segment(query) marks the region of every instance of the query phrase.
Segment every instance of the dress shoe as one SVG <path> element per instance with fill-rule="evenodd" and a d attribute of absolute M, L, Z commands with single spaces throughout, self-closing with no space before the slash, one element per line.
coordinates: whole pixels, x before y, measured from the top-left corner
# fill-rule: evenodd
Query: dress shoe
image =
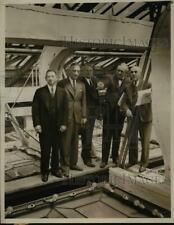
<path fill-rule="evenodd" d="M 51 174 L 56 177 L 62 178 L 63 176 L 62 171 L 60 170 L 56 170 L 58 171 L 51 171 Z"/>
<path fill-rule="evenodd" d="M 118 167 L 118 162 L 113 162 L 112 168 L 113 166 L 113 168 Z"/>
<path fill-rule="evenodd" d="M 139 171 L 139 172 L 143 172 L 146 171 L 146 167 L 142 166 L 140 166 Z"/>
<path fill-rule="evenodd" d="M 63 174 L 65 177 L 69 177 L 69 171 L 64 171 Z"/>
<path fill-rule="evenodd" d="M 95 160 L 97 162 L 99 162 L 101 159 L 102 158 L 96 157 Z"/>
<path fill-rule="evenodd" d="M 69 167 L 65 167 L 63 165 L 62 169 L 62 172 L 65 177 L 69 177 Z"/>
<path fill-rule="evenodd" d="M 113 165 L 113 167 L 118 167 L 119 163 L 119 160 L 118 159 L 114 159 L 113 161 L 112 159 Z"/>
<path fill-rule="evenodd" d="M 73 166 L 71 166 L 70 169 L 72 170 L 83 171 L 83 169 L 77 165 Z"/>
<path fill-rule="evenodd" d="M 43 182 L 47 182 L 48 180 L 48 174 L 41 174 L 41 179 Z"/>
<path fill-rule="evenodd" d="M 127 169 L 135 165 L 137 163 L 128 163 L 126 164 L 125 164 L 123 168 L 126 169 Z"/>
<path fill-rule="evenodd" d="M 107 164 L 105 162 L 101 162 L 100 167 L 101 168 L 105 168 Z"/>
<path fill-rule="evenodd" d="M 95 163 L 94 165 L 93 163 L 89 161 L 89 162 L 84 163 L 86 166 L 91 167 L 95 167 Z"/>

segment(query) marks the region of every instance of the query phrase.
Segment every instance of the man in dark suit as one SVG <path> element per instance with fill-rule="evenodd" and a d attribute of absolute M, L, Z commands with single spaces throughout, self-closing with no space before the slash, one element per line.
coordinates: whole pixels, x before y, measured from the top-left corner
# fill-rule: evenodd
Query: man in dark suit
<path fill-rule="evenodd" d="M 95 164 L 92 163 L 92 155 L 91 157 L 92 149 L 92 139 L 95 122 L 97 116 L 98 104 L 99 106 L 98 92 L 96 88 L 97 86 L 97 81 L 95 77 L 93 75 L 93 70 L 92 66 L 88 65 L 84 65 L 81 69 L 82 73 L 81 72 L 81 77 L 79 77 L 79 81 L 80 79 L 84 84 L 86 89 L 86 93 L 87 113 L 87 121 L 84 128 L 81 132 L 82 146 L 82 151 L 81 156 L 85 165 L 87 165 L 89 167 L 95 167 Z"/>
<path fill-rule="evenodd" d="M 126 78 L 128 71 L 128 67 L 125 63 L 121 63 L 123 64 L 118 65 L 116 70 L 116 74 L 114 75 L 112 80 L 107 84 L 107 89 L 105 101 L 104 105 L 103 126 L 102 150 L 102 161 L 100 167 L 103 168 L 107 166 L 110 150 L 111 140 L 112 142 L 112 160 L 114 164 L 114 166 L 117 166 L 118 160 L 118 153 L 120 144 L 121 134 L 123 127 L 125 116 L 125 112 L 120 111 L 120 109 L 118 105 L 118 102 L 121 96 L 126 88 L 128 84 L 127 77 Z"/>
<path fill-rule="evenodd" d="M 137 164 L 138 160 L 138 130 L 140 135 L 141 141 L 142 150 L 141 153 L 141 158 L 139 172 L 141 172 L 145 171 L 148 164 L 149 156 L 149 144 L 151 135 L 152 123 L 152 107 L 151 100 L 150 98 L 150 102 L 146 104 L 137 105 L 135 109 L 135 113 L 134 118 L 136 117 L 135 123 L 135 127 L 134 127 L 132 136 L 129 149 L 129 164 L 132 165 Z M 141 68 L 137 66 L 133 66 L 130 70 L 131 76 L 133 76 L 135 80 L 139 80 L 141 73 Z M 151 89 L 151 83 L 148 82 L 145 86 L 143 86 L 142 90 Z M 136 84 L 140 87 L 143 81 L 139 81 L 139 84 Z"/>
<path fill-rule="evenodd" d="M 65 91 L 61 88 L 57 86 L 57 77 L 55 72 L 51 70 L 47 70 L 45 78 L 47 82 L 47 85 L 36 90 L 33 101 L 32 108 L 32 114 L 33 124 L 36 131 L 39 135 L 40 144 L 41 150 L 41 177 L 43 182 L 46 182 L 48 179 L 49 171 L 50 155 L 51 157 L 51 174 L 57 177 L 63 177 L 59 165 L 59 158 L 61 146 L 61 132 L 64 132 L 66 130 L 67 114 L 67 110 L 66 95 Z M 52 154 L 51 152 L 52 149 Z"/>
<path fill-rule="evenodd" d="M 78 137 L 80 128 L 85 125 L 86 121 L 86 93 L 84 84 L 80 81 L 78 79 L 80 73 L 80 69 L 79 65 L 75 64 L 74 63 L 67 71 L 68 78 L 61 81 L 57 84 L 61 87 L 63 87 L 67 94 L 68 112 L 68 122 L 67 129 L 64 135 L 63 142 L 63 150 L 62 163 L 64 170 L 64 172 L 65 176 L 69 176 L 69 169 L 82 171 L 83 169 L 77 165 L 78 157 Z M 64 111 L 61 112 L 64 113 Z"/>

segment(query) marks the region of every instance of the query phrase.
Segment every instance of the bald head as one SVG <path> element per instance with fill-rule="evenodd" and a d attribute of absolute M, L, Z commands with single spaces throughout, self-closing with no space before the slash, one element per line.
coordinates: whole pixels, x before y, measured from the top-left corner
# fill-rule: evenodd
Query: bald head
<path fill-rule="evenodd" d="M 129 69 L 126 63 L 121 63 L 121 64 L 117 66 L 116 73 L 116 74 L 118 78 L 118 79 L 123 80 L 127 74 L 129 70 Z"/>

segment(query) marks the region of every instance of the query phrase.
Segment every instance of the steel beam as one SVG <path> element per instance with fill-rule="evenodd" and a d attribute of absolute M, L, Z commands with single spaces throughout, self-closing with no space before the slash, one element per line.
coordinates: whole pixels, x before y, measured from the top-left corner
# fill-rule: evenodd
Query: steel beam
<path fill-rule="evenodd" d="M 134 20 L 136 19 L 120 18 L 113 16 L 97 15 L 92 13 L 76 12 L 69 10 L 70 11 L 65 11 L 57 9 L 47 9 L 44 7 L 36 7 L 20 5 L 11 5 L 6 7 L 6 41 L 9 42 L 22 43 L 39 44 L 43 43 L 49 45 L 65 46 L 70 45 L 67 47 L 78 47 L 79 42 L 83 46 L 106 46 L 111 45 L 112 47 L 125 46 L 130 47 L 131 49 L 140 47 L 147 48 L 148 46 L 153 26 L 153 22 Z"/>
<path fill-rule="evenodd" d="M 129 58 L 134 57 L 132 58 L 139 57 L 137 58 L 141 57 L 142 53 L 125 52 L 106 52 L 96 51 L 98 52 L 94 51 L 75 51 L 75 55 L 81 55 L 96 56 L 107 56 L 114 57 L 112 56 L 117 57 L 122 57 Z"/>

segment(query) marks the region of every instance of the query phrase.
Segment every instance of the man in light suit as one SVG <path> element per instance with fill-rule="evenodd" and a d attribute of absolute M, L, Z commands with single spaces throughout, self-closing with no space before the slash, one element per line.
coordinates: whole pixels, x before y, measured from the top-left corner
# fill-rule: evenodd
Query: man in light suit
<path fill-rule="evenodd" d="M 136 106 L 135 112 L 135 116 L 137 116 L 137 118 L 134 131 L 131 140 L 129 151 L 129 163 L 130 165 L 135 164 L 138 162 L 138 130 L 140 135 L 141 141 L 141 145 L 142 147 L 140 165 L 139 172 L 141 172 L 145 171 L 147 166 L 148 166 L 149 156 L 149 146 L 151 134 L 152 126 L 152 105 L 150 101 L 149 103 L 142 105 Z M 131 76 L 139 78 L 141 74 L 141 68 L 138 66 L 132 66 L 130 70 Z M 151 83 L 148 82 L 142 89 L 144 90 L 149 89 L 151 89 Z M 142 81 L 141 80 L 137 86 L 141 86 Z"/>
<path fill-rule="evenodd" d="M 47 85 L 36 90 L 33 101 L 32 108 L 32 113 L 33 125 L 36 131 L 39 135 L 40 144 L 41 150 L 41 166 L 40 164 L 41 172 L 41 178 L 44 183 L 48 180 L 49 170 L 50 156 L 51 158 L 51 174 L 57 177 L 62 177 L 62 173 L 60 169 L 59 162 L 59 157 L 61 153 L 60 151 L 61 147 L 61 132 L 65 132 L 66 128 L 67 118 L 67 113 L 68 109 L 67 104 L 66 95 L 65 91 L 61 88 L 57 86 L 57 77 L 55 72 L 51 70 L 47 70 L 45 78 L 47 82 Z M 64 112 L 62 115 L 62 110 Z M 52 149 L 52 154 L 50 153 Z"/>
<path fill-rule="evenodd" d="M 64 170 L 64 172 L 65 176 L 69 176 L 69 169 L 75 170 L 82 171 L 83 169 L 77 165 L 78 157 L 78 137 L 81 126 L 84 126 L 87 120 L 86 117 L 86 93 L 84 84 L 80 81 L 78 79 L 80 73 L 80 69 L 79 65 L 75 64 L 74 63 L 67 71 L 68 78 L 61 81 L 57 84 L 65 90 L 67 95 L 68 111 L 68 122 L 67 129 L 64 135 L 63 146 L 63 150 L 62 163 Z M 66 113 L 63 110 L 62 113 Z"/>
<path fill-rule="evenodd" d="M 83 82 L 85 86 L 86 90 L 86 94 L 87 112 L 87 121 L 84 128 L 81 133 L 82 145 L 82 152 L 81 154 L 84 164 L 88 166 L 89 167 L 95 167 L 95 164 L 92 163 L 92 140 L 94 127 L 96 118 L 97 118 L 97 114 L 99 103 L 99 101 L 98 92 L 96 88 L 97 86 L 97 81 L 95 77 L 93 75 L 93 70 L 92 66 L 88 65 L 84 65 L 81 69 L 82 72 L 80 78 L 79 76 L 79 80 Z"/>

